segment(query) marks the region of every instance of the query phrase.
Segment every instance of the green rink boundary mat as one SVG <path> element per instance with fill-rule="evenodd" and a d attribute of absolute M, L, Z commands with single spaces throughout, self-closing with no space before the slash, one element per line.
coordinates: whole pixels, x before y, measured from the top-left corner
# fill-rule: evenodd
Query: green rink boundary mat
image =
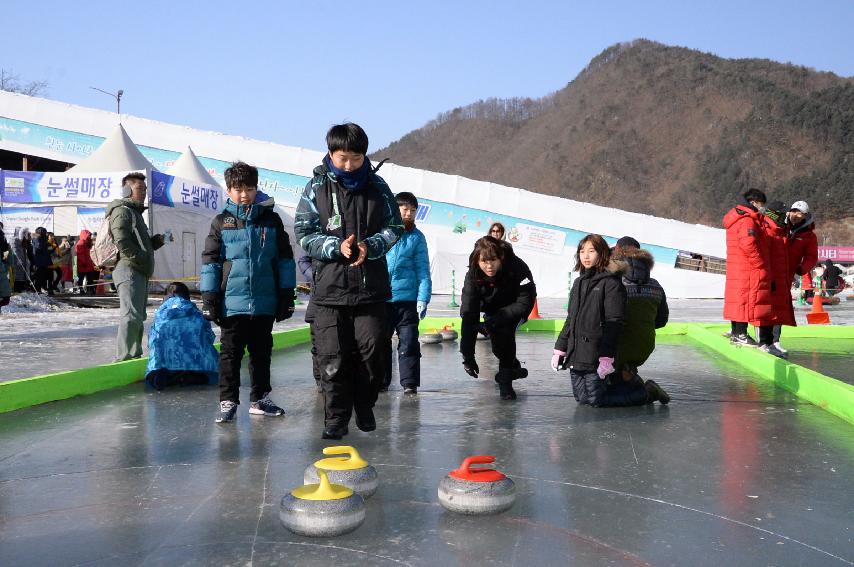
<path fill-rule="evenodd" d="M 657 331 L 662 336 L 686 336 L 707 348 L 739 364 L 752 373 L 849 422 L 854 425 L 854 386 L 754 349 L 732 346 L 723 334 L 730 325 L 674 322 Z M 101 391 L 142 381 L 148 359 L 141 359 L 49 374 L 0 383 L 0 413 Z M 812 325 L 784 329 L 784 337 L 828 340 L 833 339 L 854 340 L 854 326 Z M 302 327 L 273 333 L 273 349 L 281 349 L 310 342 L 309 326 Z M 533 319 L 521 326 L 519 332 L 539 332 L 558 333 L 564 324 L 564 319 Z M 447 327 L 460 331 L 460 318 L 425 318 L 418 327 L 422 333 Z"/>

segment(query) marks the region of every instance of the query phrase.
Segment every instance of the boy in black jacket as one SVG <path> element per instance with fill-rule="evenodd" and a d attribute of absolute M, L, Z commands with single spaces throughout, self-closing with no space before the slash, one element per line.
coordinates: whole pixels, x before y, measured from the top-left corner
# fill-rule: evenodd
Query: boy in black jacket
<path fill-rule="evenodd" d="M 355 123 L 332 126 L 327 135 L 328 153 L 305 188 L 296 210 L 294 230 L 299 244 L 313 260 L 312 303 L 315 309 L 314 330 L 318 364 L 322 370 L 322 383 L 325 407 L 324 439 L 340 439 L 348 433 L 348 423 L 355 409 L 357 427 L 363 431 L 374 431 L 376 424 L 372 409 L 384 379 L 383 344 L 386 302 L 391 297 L 390 284 L 385 255 L 402 234 L 403 225 L 395 198 L 385 181 L 376 175 L 367 157 L 368 138 L 363 129 Z M 352 369 L 352 356 L 345 356 L 356 348 L 359 354 L 358 368 Z"/>
<path fill-rule="evenodd" d="M 483 329 L 491 339 L 493 353 L 499 360 L 499 370 L 495 377 L 499 387 L 501 400 L 516 400 L 516 394 L 512 386 L 512 380 L 526 377 L 527 373 L 516 357 L 515 333 L 517 328 L 527 320 L 536 299 L 536 289 L 531 272 L 526 264 L 515 255 L 510 245 L 490 236 L 485 236 L 478 240 L 471 255 L 462 293 L 460 314 L 462 319 L 460 346 L 465 371 L 471 376 L 477 378 L 479 374 L 479 367 L 474 357 L 475 343 L 480 321 L 480 312 L 484 313 Z"/>

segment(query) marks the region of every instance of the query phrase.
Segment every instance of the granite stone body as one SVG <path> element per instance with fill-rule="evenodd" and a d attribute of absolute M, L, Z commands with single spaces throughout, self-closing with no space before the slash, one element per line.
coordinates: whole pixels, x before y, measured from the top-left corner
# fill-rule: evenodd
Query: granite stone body
<path fill-rule="evenodd" d="M 365 518 L 364 499 L 356 493 L 346 498 L 330 500 L 314 500 L 300 499 L 288 493 L 281 499 L 280 512 L 280 520 L 287 529 L 298 534 L 311 537 L 331 537 L 348 533 L 354 530 L 361 525 Z"/>
<path fill-rule="evenodd" d="M 514 483 L 509 477 L 493 482 L 479 482 L 462 480 L 446 475 L 439 484 L 438 493 L 440 504 L 445 508 L 454 512 L 469 515 L 494 514 L 509 509 L 514 504 L 516 492 Z"/>

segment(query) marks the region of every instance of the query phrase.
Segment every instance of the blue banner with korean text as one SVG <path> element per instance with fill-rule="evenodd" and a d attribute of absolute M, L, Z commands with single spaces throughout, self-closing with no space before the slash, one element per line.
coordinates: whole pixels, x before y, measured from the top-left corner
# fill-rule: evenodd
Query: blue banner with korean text
<path fill-rule="evenodd" d="M 151 202 L 157 204 L 182 209 L 187 209 L 207 214 L 219 212 L 220 208 L 224 205 L 222 191 L 219 187 L 202 183 L 196 182 L 155 171 L 151 175 Z"/>
<path fill-rule="evenodd" d="M 34 204 L 39 203 L 106 203 L 121 197 L 121 180 L 128 172 L 83 173 L 10 171 L 2 171 L 0 187 L 0 199 L 4 203 Z"/>

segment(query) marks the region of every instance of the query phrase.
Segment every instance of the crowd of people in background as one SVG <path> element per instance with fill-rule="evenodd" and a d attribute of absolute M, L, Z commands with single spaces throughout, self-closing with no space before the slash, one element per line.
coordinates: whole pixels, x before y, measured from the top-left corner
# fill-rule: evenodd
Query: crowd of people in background
<path fill-rule="evenodd" d="M 102 281 L 107 270 L 96 267 L 90 255 L 95 235 L 87 229 L 82 230 L 77 238 L 64 235 L 57 243 L 57 237 L 43 227 L 38 227 L 32 232 L 26 228 L 15 229 L 11 244 L 3 233 L 2 240 L 5 249 L 0 268 L 0 276 L 11 288 L 14 293 L 34 292 L 53 296 L 58 293 L 68 293 L 84 295 L 95 295 L 97 286 Z"/>

